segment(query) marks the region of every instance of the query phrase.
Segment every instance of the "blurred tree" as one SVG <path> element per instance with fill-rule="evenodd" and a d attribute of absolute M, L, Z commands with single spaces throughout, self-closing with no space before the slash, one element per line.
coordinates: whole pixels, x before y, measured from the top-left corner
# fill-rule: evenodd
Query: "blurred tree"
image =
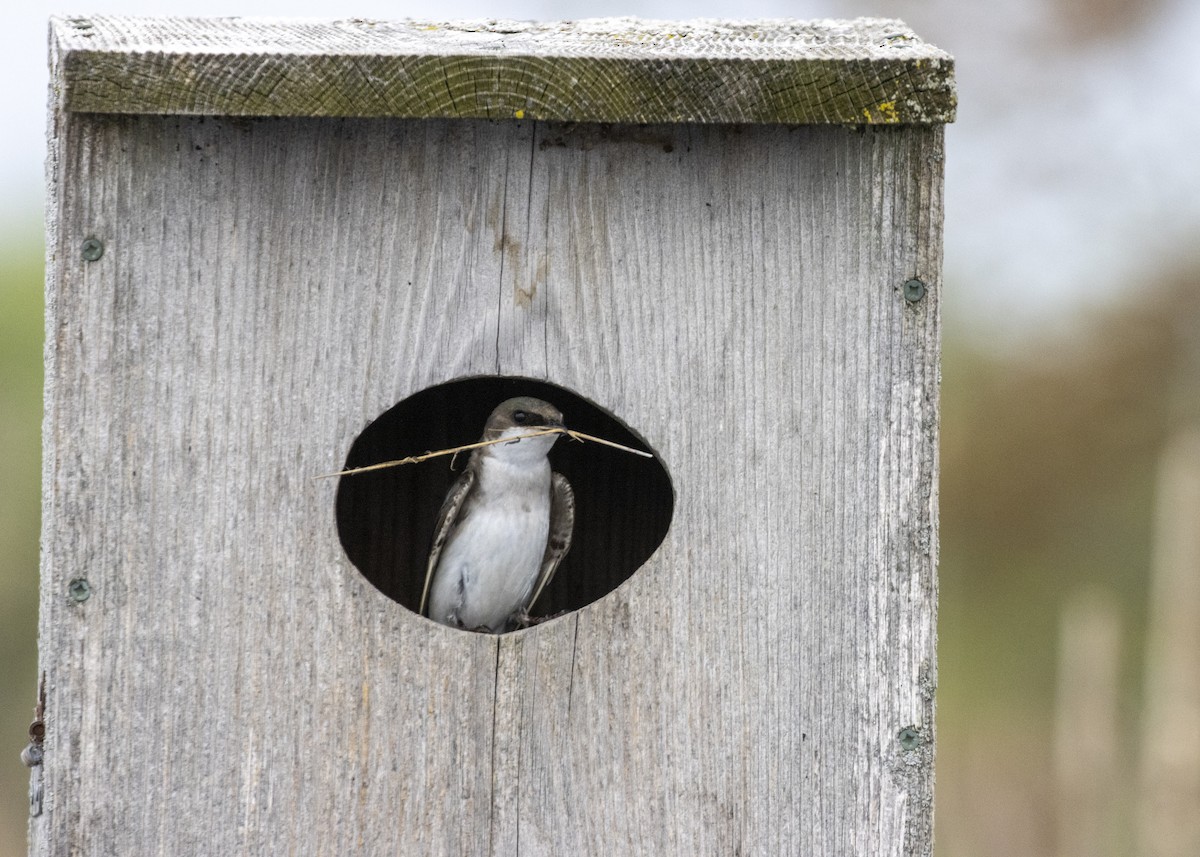
<path fill-rule="evenodd" d="M 1117 40 L 1129 37 L 1129 31 L 1143 25 L 1162 12 L 1163 7 L 1170 4 L 1162 0 L 1051 0 L 1049 5 L 1058 24 L 1058 41 L 1066 45 L 1087 43 L 1103 40 Z"/>
<path fill-rule="evenodd" d="M 1200 407 L 1197 345 L 1200 341 L 1200 263 L 1147 279 L 1121 301 L 1082 314 L 1071 324 L 994 351 L 972 346 L 951 322 L 944 355 L 941 527 L 942 531 L 937 842 L 939 853 L 1054 855 L 1055 851 L 1053 688 L 1059 614 L 1069 594 L 1091 583 L 1119 597 L 1125 644 L 1120 654 L 1120 737 L 1130 747 L 1140 734 L 1137 722 L 1152 526 L 1152 501 L 1159 452 L 1173 428 Z"/>

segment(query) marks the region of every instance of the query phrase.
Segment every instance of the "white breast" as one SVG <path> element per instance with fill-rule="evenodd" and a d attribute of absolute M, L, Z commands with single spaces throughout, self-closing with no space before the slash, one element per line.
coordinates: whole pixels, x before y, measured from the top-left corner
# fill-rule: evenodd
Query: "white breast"
<path fill-rule="evenodd" d="M 544 452 L 539 455 L 482 456 L 474 490 L 479 492 L 478 501 L 447 542 L 440 558 L 430 593 L 430 617 L 468 629 L 486 628 L 495 632 L 504 631 L 511 616 L 526 605 L 539 574 L 548 536 L 550 505 L 550 468 Z M 527 439 L 520 446 L 533 445 Z"/>

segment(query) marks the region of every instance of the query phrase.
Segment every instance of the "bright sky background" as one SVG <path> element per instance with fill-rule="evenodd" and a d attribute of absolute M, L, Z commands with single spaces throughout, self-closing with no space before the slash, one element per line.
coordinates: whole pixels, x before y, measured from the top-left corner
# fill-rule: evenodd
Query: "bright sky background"
<path fill-rule="evenodd" d="M 0 151 L 0 247 L 40 235 L 46 89 L 46 19 L 51 13 L 190 14 L 309 17 L 566 19 L 618 15 L 664 18 L 851 17 L 862 14 L 903 18 L 923 37 L 956 55 L 959 87 L 959 121 L 948 129 L 946 252 L 947 302 L 951 315 L 1003 333 L 1016 332 L 1043 318 L 1057 319 L 1086 305 L 1141 288 L 1165 268 L 1188 263 L 1200 270 L 1200 47 L 1200 2 L 1161 0 L 1157 16 L 1121 36 L 1062 47 L 1054 42 L 1045 5 L 1037 0 L 861 0 L 747 0 L 734 4 L 705 0 L 599 0 L 595 2 L 531 0 L 447 0 L 436 5 L 372 0 L 239 0 L 140 2 L 129 0 L 66 7 L 32 0 L 12 5 L 0 34 L 0 68 L 9 84 L 0 90 L 0 105 L 7 120 Z"/>

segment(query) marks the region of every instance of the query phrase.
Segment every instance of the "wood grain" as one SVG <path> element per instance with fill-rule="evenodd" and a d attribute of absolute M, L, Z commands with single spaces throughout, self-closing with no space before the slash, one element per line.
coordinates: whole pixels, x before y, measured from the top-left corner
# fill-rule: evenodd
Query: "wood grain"
<path fill-rule="evenodd" d="M 598 122 L 813 123 L 891 124 L 952 122 L 955 104 L 952 57 L 919 39 L 902 21 L 883 19 L 844 21 L 658 22 L 624 18 L 542 24 L 506 21 L 442 22 L 345 20 L 325 21 L 77 16 L 52 18 L 51 37 L 67 110 L 82 112 L 176 114 L 527 119 Z"/>
<path fill-rule="evenodd" d="M 31 822 L 35 854 L 784 854 L 927 855 L 931 853 L 942 129 L 938 127 L 610 127 L 527 122 L 200 118 L 57 113 L 52 129 L 41 652 L 48 688 L 45 813 Z M 604 599 L 566 617 L 500 638 L 456 632 L 418 617 L 368 584 L 343 554 L 334 522 L 334 484 L 309 478 L 338 468 L 364 425 L 407 395 L 453 378 L 494 373 L 542 378 L 576 391 L 636 427 L 659 452 L 676 489 L 675 518 L 662 546 L 637 574 Z M 924 299 L 909 304 L 899 289 L 912 276 L 928 284 Z M 84 604 L 68 599 L 68 582 L 83 575 L 93 590 Z M 87 236 L 104 241 L 104 257 L 86 263 L 78 248 Z"/>

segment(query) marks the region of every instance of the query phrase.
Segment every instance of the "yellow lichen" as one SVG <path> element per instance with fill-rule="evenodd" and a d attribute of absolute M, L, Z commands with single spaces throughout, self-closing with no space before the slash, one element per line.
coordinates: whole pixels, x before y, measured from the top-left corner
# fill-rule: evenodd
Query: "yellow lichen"
<path fill-rule="evenodd" d="M 874 113 L 868 108 L 863 108 L 863 114 L 868 124 L 899 124 L 901 120 L 895 101 L 880 102 L 876 107 Z"/>

